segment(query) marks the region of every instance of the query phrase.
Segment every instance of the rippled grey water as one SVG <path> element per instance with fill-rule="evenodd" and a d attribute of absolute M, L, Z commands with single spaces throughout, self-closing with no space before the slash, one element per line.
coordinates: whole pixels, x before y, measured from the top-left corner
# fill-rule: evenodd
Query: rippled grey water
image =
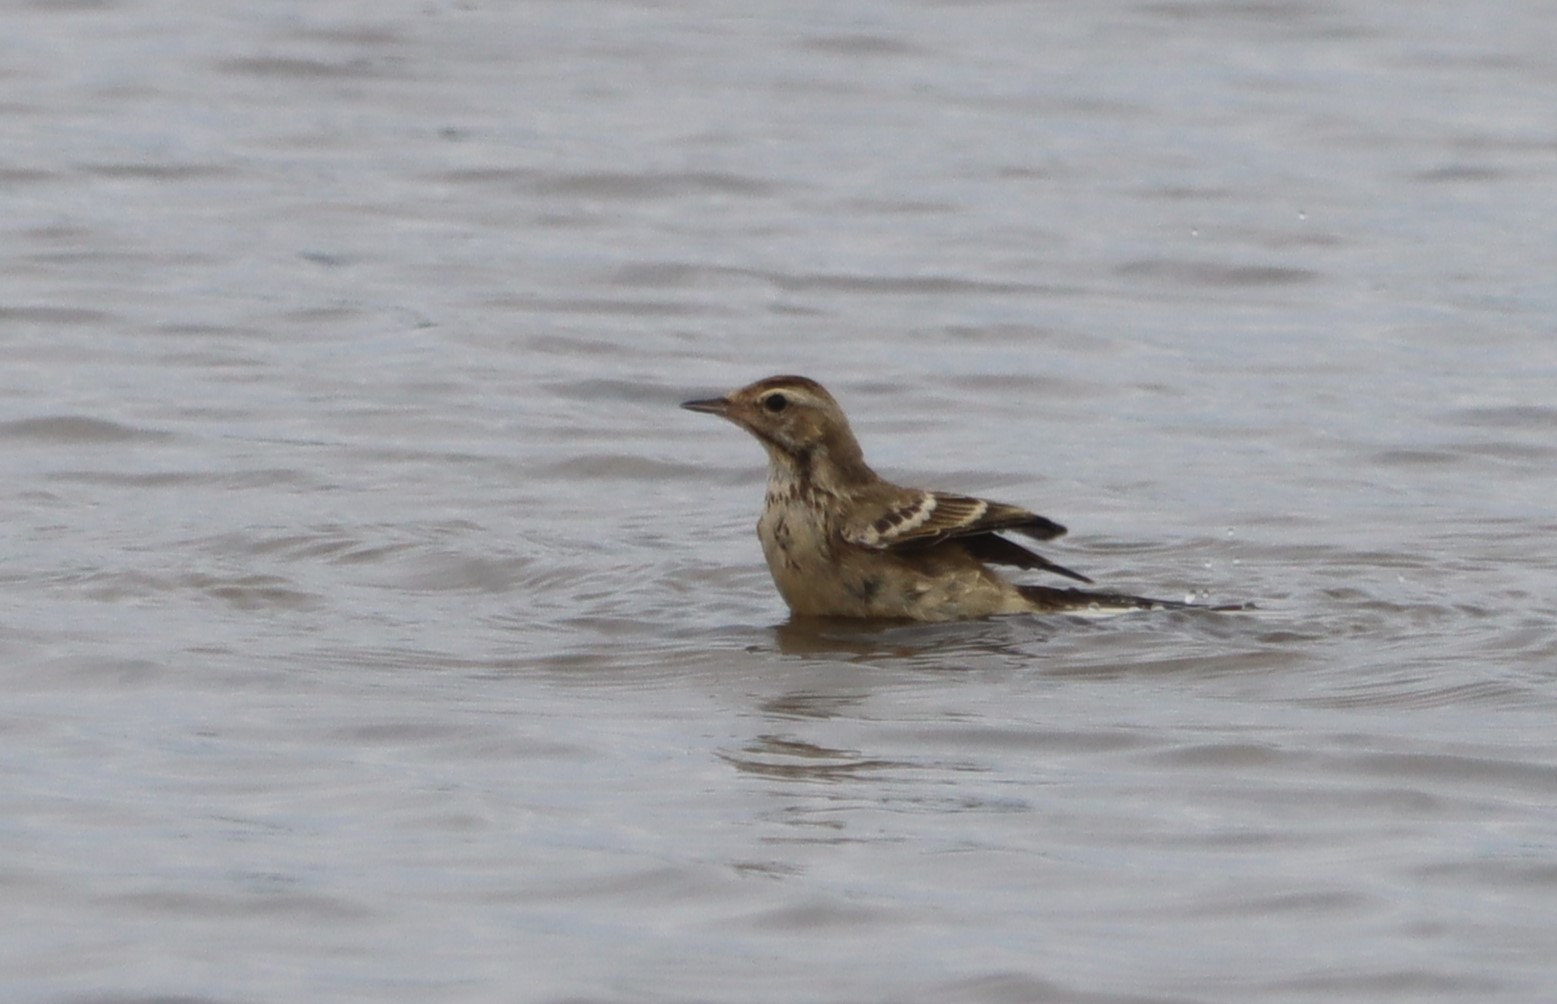
<path fill-rule="evenodd" d="M 6 9 L 0 165 L 0 590 L 0 986 L 7 1001 L 1217 1001 L 1550 1000 L 1557 991 L 1557 521 L 1551 497 L 1557 454 L 1557 32 L 1546 5 L 1418 3 L 411 3 L 37 2 Z M 746 436 L 674 404 L 783 370 L 823 379 L 845 402 L 875 466 L 902 480 L 1027 503 L 1073 528 L 1055 555 L 1115 588 L 1259 603 L 1259 613 L 823 629 L 787 624 L 752 535 L 763 458 Z"/>

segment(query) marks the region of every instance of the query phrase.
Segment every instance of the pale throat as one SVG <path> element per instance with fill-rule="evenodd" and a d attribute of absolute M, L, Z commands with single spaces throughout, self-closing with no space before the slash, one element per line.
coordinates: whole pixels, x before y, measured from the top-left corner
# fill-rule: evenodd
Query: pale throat
<path fill-rule="evenodd" d="M 802 468 L 801 458 L 771 444 L 764 442 L 769 461 L 768 470 L 768 492 L 770 496 L 777 494 L 790 495 L 794 494 L 801 484 L 810 481 L 809 467 Z"/>
<path fill-rule="evenodd" d="M 803 453 L 797 454 L 768 445 L 769 462 L 767 492 L 769 498 L 777 500 L 805 500 L 813 504 L 822 503 L 825 499 L 846 500 L 854 496 L 854 481 L 848 477 L 848 472 L 838 464 L 827 443 L 820 443 Z"/>

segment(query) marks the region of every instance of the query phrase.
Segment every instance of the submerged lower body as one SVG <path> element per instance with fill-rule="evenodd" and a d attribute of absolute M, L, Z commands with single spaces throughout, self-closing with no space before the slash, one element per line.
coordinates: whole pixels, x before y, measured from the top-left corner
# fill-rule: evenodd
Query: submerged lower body
<path fill-rule="evenodd" d="M 845 555 L 842 560 L 795 561 L 792 555 L 769 553 L 769 562 L 777 588 L 795 616 L 945 622 L 1015 614 L 1070 614 L 1080 616 L 1101 616 L 1132 611 L 1201 609 L 1222 611 L 1244 609 L 1243 605 L 1208 606 L 1097 589 L 1063 588 L 1012 583 L 959 548 L 943 547 L 901 555 Z"/>

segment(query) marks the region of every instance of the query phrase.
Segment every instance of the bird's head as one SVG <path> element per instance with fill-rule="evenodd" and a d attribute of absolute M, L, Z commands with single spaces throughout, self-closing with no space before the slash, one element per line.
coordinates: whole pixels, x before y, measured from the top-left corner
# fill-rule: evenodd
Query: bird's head
<path fill-rule="evenodd" d="M 718 415 L 744 428 L 764 444 L 773 460 L 803 467 L 822 461 L 847 469 L 864 466 L 859 447 L 841 407 L 828 391 L 815 381 L 799 376 L 786 375 L 765 378 L 720 398 L 688 401 L 680 406 L 689 410 Z"/>

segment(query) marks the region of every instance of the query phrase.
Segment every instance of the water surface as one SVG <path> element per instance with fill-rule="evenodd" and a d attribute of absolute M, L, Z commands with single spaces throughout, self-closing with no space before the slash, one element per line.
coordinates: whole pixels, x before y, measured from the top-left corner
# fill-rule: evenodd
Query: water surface
<path fill-rule="evenodd" d="M 20 5 L 6 15 L 0 220 L 0 589 L 0 890 L 0 988 L 15 1002 L 480 1001 L 1544 1001 L 1557 994 L 1557 549 L 1557 351 L 1550 263 L 1557 255 L 1557 39 L 1545 6 L 1430 3 L 830 3 L 251 4 L 105 0 Z M 762 455 L 747 436 L 674 404 L 790 370 L 823 380 L 846 405 L 874 466 L 899 480 L 1027 504 L 1072 528 L 1052 553 L 1113 589 L 1259 603 L 1254 615 L 1146 614 L 1095 622 L 1017 618 L 938 627 L 790 625 L 756 548 Z"/>

